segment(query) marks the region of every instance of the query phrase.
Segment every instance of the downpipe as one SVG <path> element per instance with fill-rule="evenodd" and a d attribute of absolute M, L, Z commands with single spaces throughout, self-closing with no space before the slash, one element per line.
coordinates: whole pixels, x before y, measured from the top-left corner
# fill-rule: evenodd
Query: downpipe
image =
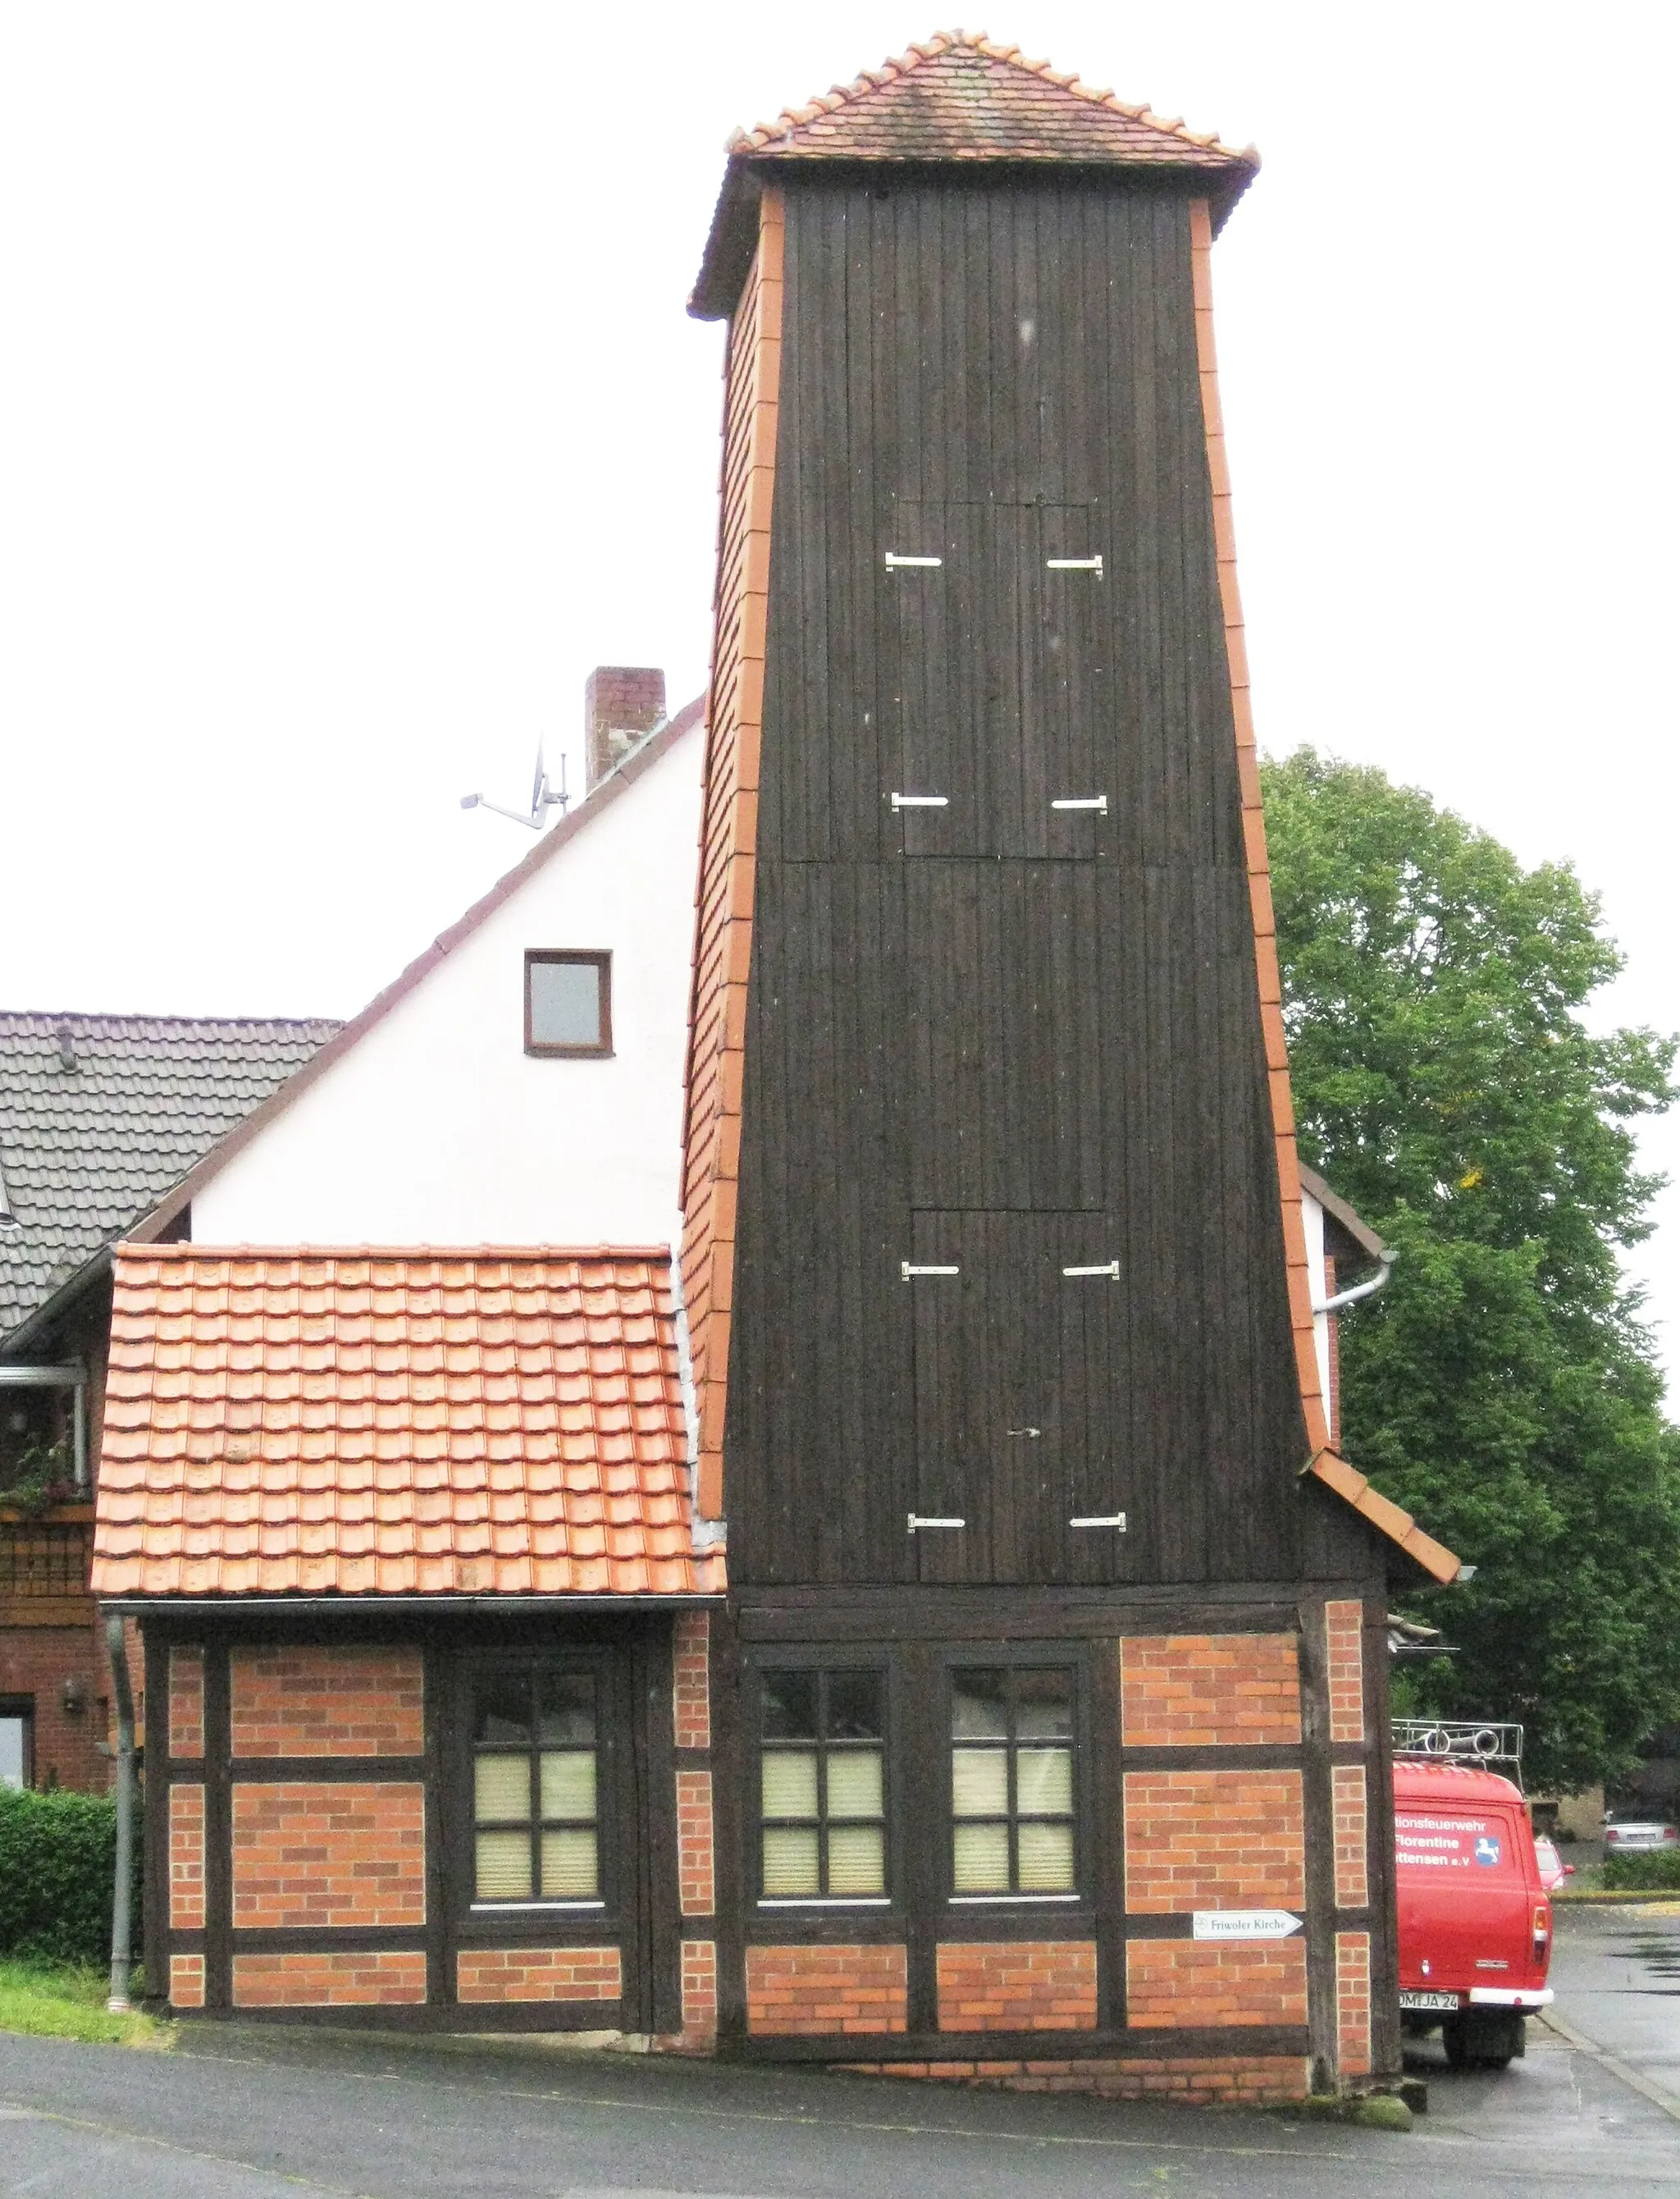
<path fill-rule="evenodd" d="M 1391 1251 L 1384 1254 L 1377 1274 L 1363 1282 L 1335 1294 L 1313 1309 L 1316 1314 L 1333 1314 L 1375 1295 L 1384 1288 L 1390 1278 L 1396 1255 Z"/>
<path fill-rule="evenodd" d="M 123 1618 L 111 1613 L 105 1621 L 107 1647 L 113 1675 L 118 1726 L 117 1754 L 115 1875 L 108 2011 L 119 2014 L 131 2012 L 130 1986 L 132 1928 L 131 1908 L 135 1785 L 135 1721 Z"/>

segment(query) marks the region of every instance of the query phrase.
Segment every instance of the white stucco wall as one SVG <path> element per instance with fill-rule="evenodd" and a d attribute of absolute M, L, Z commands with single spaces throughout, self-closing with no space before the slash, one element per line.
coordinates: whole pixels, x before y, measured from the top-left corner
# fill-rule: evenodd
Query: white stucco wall
<path fill-rule="evenodd" d="M 703 733 L 698 723 L 556 852 L 555 855 L 194 1196 L 191 1236 L 200 1244 L 554 1245 L 670 1243 L 677 1226 L 681 1093 L 686 1036 Z M 528 948 L 612 950 L 613 1056 L 604 1059 L 534 1059 L 523 1053 L 523 955 Z"/>
<path fill-rule="evenodd" d="M 1330 1316 L 1319 1309 L 1327 1296 L 1325 1279 L 1324 1210 L 1316 1198 L 1303 1187 L 1302 1205 L 1310 1287 L 1314 1310 L 1314 1338 L 1322 1391 L 1328 1414 L 1330 1397 Z"/>

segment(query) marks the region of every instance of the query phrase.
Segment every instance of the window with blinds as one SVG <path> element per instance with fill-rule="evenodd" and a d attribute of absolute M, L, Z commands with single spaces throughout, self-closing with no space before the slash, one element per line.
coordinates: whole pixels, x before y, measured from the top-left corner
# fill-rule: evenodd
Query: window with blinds
<path fill-rule="evenodd" d="M 540 1671 L 483 1677 L 474 1689 L 474 1893 L 476 1904 L 549 1902 L 600 1905 L 596 1682 L 593 1673 Z"/>
<path fill-rule="evenodd" d="M 994 1670 L 957 1670 L 951 1677 L 952 1888 L 963 1898 L 1070 1894 L 1076 1892 L 1073 1696 L 1073 1674 L 1064 1670 L 1020 1667 Z"/>
<path fill-rule="evenodd" d="M 772 1901 L 881 1899 L 887 1894 L 884 1682 L 879 1671 L 793 1671 L 761 1674 L 761 1898 Z"/>

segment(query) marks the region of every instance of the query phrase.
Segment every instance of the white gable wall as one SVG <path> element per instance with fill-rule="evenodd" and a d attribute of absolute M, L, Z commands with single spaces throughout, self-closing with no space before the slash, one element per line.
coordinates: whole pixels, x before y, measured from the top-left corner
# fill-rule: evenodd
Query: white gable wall
<path fill-rule="evenodd" d="M 703 731 L 698 723 L 617 796 L 198 1191 L 193 1199 L 191 1236 L 203 1245 L 624 1245 L 670 1243 L 677 1225 L 681 1098 L 688 1015 Z M 610 949 L 613 1056 L 602 1059 L 532 1059 L 523 1053 L 523 960 L 526 949 Z"/>

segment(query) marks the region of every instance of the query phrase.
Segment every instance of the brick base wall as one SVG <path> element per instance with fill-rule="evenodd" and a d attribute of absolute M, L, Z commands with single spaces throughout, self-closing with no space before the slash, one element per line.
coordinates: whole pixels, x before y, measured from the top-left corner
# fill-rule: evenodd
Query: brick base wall
<path fill-rule="evenodd" d="M 539 1947 L 459 1950 L 456 1960 L 456 1996 L 462 2004 L 617 2002 L 622 1998 L 621 1957 L 616 1945 L 597 1945 L 570 1948 Z"/>
<path fill-rule="evenodd" d="M 169 2000 L 172 2009 L 182 2009 L 203 2008 L 205 1998 L 205 1960 L 197 1951 L 171 1954 L 169 1972 Z"/>
<path fill-rule="evenodd" d="M 1307 2020 L 1306 1956 L 1300 1940 L 1237 1945 L 1179 1940 L 1130 1940 L 1127 1945 L 1127 2009 L 1129 2027 L 1132 2029 L 1305 2024 Z"/>
<path fill-rule="evenodd" d="M 236 1955 L 233 1960 L 232 1998 L 235 2008 L 283 2007 L 311 2008 L 356 2005 L 413 2005 L 425 2003 L 427 1990 L 427 1960 L 423 1951 L 348 1951 L 339 1952 L 255 1953 Z"/>
<path fill-rule="evenodd" d="M 1070 2030 L 1095 2028 L 1097 2021 L 1097 1990 L 1095 1942 L 1020 1942 L 943 1943 L 937 1949 L 939 2027 L 948 2032 Z"/>
<path fill-rule="evenodd" d="M 1344 2079 L 1368 2075 L 1372 2067 L 1371 2028 L 1370 1939 L 1364 1933 L 1344 1933 L 1335 1935 L 1337 2014 L 1340 2073 Z"/>
<path fill-rule="evenodd" d="M 1263 2103 L 1299 2102 L 1311 2091 L 1309 2062 L 1299 2056 L 1233 2056 L 1213 2060 L 1193 2058 L 989 2061 L 923 2062 L 860 2062 L 839 2065 L 862 2074 L 947 2080 L 1016 2091 L 1080 2092 L 1115 2098 L 1158 2097 L 1189 2103 Z"/>
<path fill-rule="evenodd" d="M 746 1968 L 748 2031 L 755 2036 L 903 2033 L 907 2026 L 906 1949 L 901 1945 L 757 1946 L 747 1949 Z"/>
<path fill-rule="evenodd" d="M 716 1942 L 709 1940 L 683 1940 L 681 1950 L 681 1981 L 683 2029 L 677 2044 L 683 2051 L 708 2051 L 715 2045 L 718 2024 L 718 1967 Z"/>

